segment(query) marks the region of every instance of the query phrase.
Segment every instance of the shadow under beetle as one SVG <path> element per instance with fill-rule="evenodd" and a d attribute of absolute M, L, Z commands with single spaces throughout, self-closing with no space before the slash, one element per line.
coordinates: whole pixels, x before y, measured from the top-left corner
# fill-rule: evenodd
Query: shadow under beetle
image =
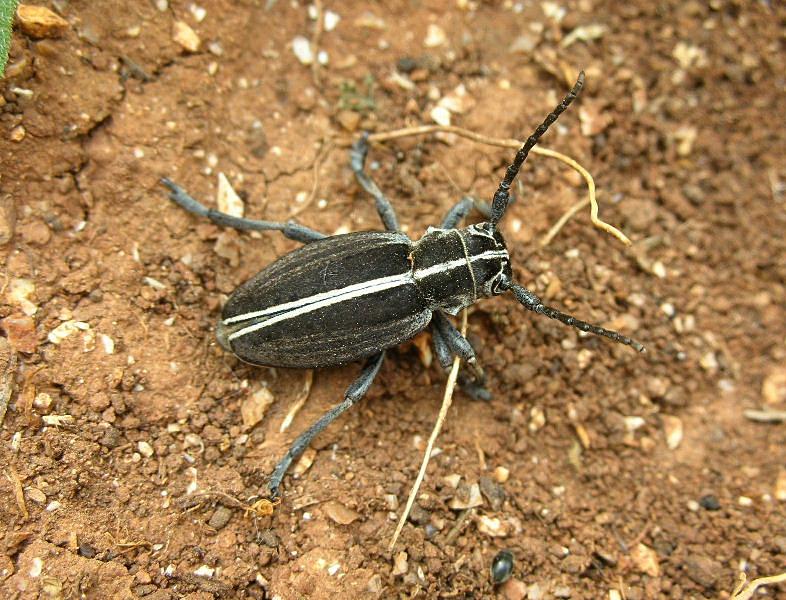
<path fill-rule="evenodd" d="M 271 496 L 275 497 L 286 472 L 318 433 L 365 395 L 382 365 L 386 349 L 396 346 L 430 326 L 436 355 L 446 370 L 456 355 L 474 368 L 474 380 L 463 380 L 466 390 L 476 396 L 487 396 L 473 348 L 447 318 L 480 299 L 511 291 L 525 308 L 590 333 L 601 335 L 643 351 L 641 344 L 618 333 L 584 322 L 543 304 L 536 295 L 513 281 L 510 257 L 498 225 L 510 201 L 510 187 L 532 147 L 576 97 L 584 84 L 583 71 L 572 89 L 519 149 L 488 207 L 464 196 L 446 215 L 439 228 L 429 227 L 425 235 L 415 242 L 401 231 L 392 205 L 363 168 L 368 150 L 367 135 L 362 136 L 350 150 L 351 167 L 360 185 L 373 197 L 386 232 L 371 231 L 328 236 L 292 221 L 286 223 L 238 218 L 203 206 L 172 181 L 161 179 L 170 190 L 170 198 L 184 209 L 221 225 L 243 230 L 275 230 L 306 245 L 276 260 L 234 291 L 225 304 L 215 333 L 221 346 L 247 363 L 278 367 L 314 368 L 331 366 L 368 359 L 358 378 L 349 386 L 342 402 L 333 407 L 296 439 L 271 474 L 268 485 Z M 457 228 L 474 206 L 486 216 L 486 222 Z"/>

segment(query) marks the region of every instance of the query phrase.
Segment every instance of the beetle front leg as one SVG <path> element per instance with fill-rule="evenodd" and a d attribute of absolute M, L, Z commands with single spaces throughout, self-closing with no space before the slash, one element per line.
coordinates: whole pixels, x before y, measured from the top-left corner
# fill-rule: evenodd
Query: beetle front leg
<path fill-rule="evenodd" d="M 339 416 L 363 397 L 369 389 L 380 369 L 385 355 L 384 351 L 369 359 L 359 376 L 349 387 L 345 393 L 344 400 L 329 410 L 294 441 L 284 457 L 278 463 L 271 474 L 268 484 L 271 498 L 278 498 L 278 489 L 286 473 L 291 465 L 306 449 L 314 438 Z"/>
<path fill-rule="evenodd" d="M 491 399 L 491 393 L 482 385 L 485 381 L 485 375 L 475 359 L 474 351 L 469 343 L 443 314 L 435 312 L 431 327 L 434 350 L 437 358 L 444 370 L 448 371 L 452 365 L 454 355 L 458 355 L 467 362 L 468 367 L 472 370 L 474 376 L 470 377 L 461 372 L 459 374 L 458 381 L 463 391 L 473 399 L 487 401 Z M 467 359 L 468 354 L 466 347 L 471 352 L 472 362 Z M 461 347 L 462 351 L 454 350 Z"/>
<path fill-rule="evenodd" d="M 350 151 L 350 165 L 358 181 L 365 191 L 374 197 L 378 213 L 386 229 L 390 231 L 399 231 L 399 226 L 397 217 L 394 208 L 371 177 L 364 170 L 364 166 L 368 151 L 368 133 L 364 132 L 358 140 L 353 145 Z"/>
<path fill-rule="evenodd" d="M 302 243 L 308 243 L 328 236 L 293 221 L 289 221 L 285 223 L 241 218 L 230 215 L 205 206 L 191 196 L 182 188 L 167 178 L 162 178 L 161 183 L 170 189 L 169 198 L 187 211 L 202 217 L 207 217 L 216 224 L 241 230 L 274 231 L 280 231 L 286 237 Z"/>

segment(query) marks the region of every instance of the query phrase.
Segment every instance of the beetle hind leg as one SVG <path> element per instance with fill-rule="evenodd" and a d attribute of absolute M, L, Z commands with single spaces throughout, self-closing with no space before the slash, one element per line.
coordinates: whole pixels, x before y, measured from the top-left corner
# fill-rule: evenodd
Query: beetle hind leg
<path fill-rule="evenodd" d="M 380 217 L 386 229 L 390 231 L 399 231 L 399 225 L 395 210 L 390 202 L 370 176 L 364 170 L 368 149 L 368 133 L 363 133 L 359 139 L 354 143 L 350 151 L 350 165 L 361 187 L 375 199 L 376 207 Z"/>
<path fill-rule="evenodd" d="M 313 439 L 331 423 L 364 396 L 370 387 L 379 371 L 383 362 L 385 355 L 384 351 L 369 359 L 359 376 L 349 387 L 345 393 L 344 400 L 329 410 L 306 430 L 296 438 L 283 458 L 278 462 L 271 475 L 268 482 L 268 489 L 272 498 L 278 497 L 278 490 L 285 475 L 291 465 L 305 450 L 310 444 Z"/>
<path fill-rule="evenodd" d="M 162 178 L 160 182 L 170 190 L 169 198 L 187 211 L 210 220 L 219 225 L 241 230 L 274 231 L 280 231 L 287 238 L 304 243 L 308 243 L 326 237 L 326 235 L 311 229 L 294 221 L 280 222 L 247 219 L 237 217 L 206 207 L 187 193 L 183 188 L 167 178 Z"/>

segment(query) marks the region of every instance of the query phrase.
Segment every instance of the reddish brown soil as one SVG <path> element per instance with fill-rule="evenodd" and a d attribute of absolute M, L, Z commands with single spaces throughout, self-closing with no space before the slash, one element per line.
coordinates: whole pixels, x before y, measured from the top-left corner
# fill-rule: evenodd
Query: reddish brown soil
<path fill-rule="evenodd" d="M 137 598 L 532 597 L 606 598 L 615 589 L 625 598 L 728 598 L 742 568 L 751 578 L 786 571 L 786 502 L 778 501 L 778 474 L 786 486 L 786 425 L 746 419 L 745 409 L 786 410 L 783 388 L 786 368 L 786 248 L 785 11 L 774 2 L 571 1 L 561 21 L 544 13 L 560 3 L 509 2 L 327 3 L 342 20 L 318 39 L 330 62 L 316 73 L 296 60 L 290 45 L 295 36 L 313 37 L 314 22 L 297 2 L 202 1 L 207 16 L 198 23 L 186 2 L 95 2 L 52 2 L 71 25 L 63 38 L 37 41 L 15 31 L 8 78 L 1 82 L 3 227 L 15 203 L 15 236 L 1 248 L 6 275 L 0 317 L 19 316 L 22 309 L 9 299 L 10 279 L 32 280 L 35 336 L 19 356 L 14 393 L 0 433 L 0 585 L 4 597 Z M 293 437 L 342 396 L 358 366 L 316 372 L 310 398 L 287 433 L 279 433 L 280 422 L 303 386 L 304 372 L 248 367 L 220 350 L 211 330 L 222 302 L 233 288 L 296 244 L 274 234 L 237 234 L 190 216 L 169 202 L 157 179 L 169 176 L 213 204 L 218 170 L 226 173 L 246 200 L 247 215 L 282 220 L 303 207 L 297 219 L 322 231 L 379 229 L 374 207 L 351 178 L 343 142 L 360 133 L 428 122 L 435 97 L 465 84 L 472 106 L 452 122 L 488 135 L 525 137 L 556 102 L 580 67 L 588 72 L 588 89 L 543 144 L 569 153 L 594 172 L 605 218 L 634 238 L 632 250 L 593 228 L 582 212 L 543 250 L 537 240 L 586 191 L 562 165 L 536 155 L 526 166 L 517 202 L 504 224 L 518 279 L 565 311 L 622 329 L 647 344 L 645 356 L 527 313 L 508 296 L 478 303 L 470 317 L 470 337 L 488 374 L 494 400 L 482 404 L 458 392 L 414 512 L 392 556 L 386 548 L 415 474 L 442 395 L 444 376 L 435 365 L 426 368 L 412 344 L 391 353 L 367 399 L 318 438 L 314 463 L 299 479 L 287 478 L 282 502 L 271 517 L 253 516 L 237 507 L 253 498 Z M 467 142 L 421 137 L 371 148 L 376 174 L 414 238 L 437 220 L 463 192 L 489 198 L 511 152 Z M 502 485 L 484 480 L 484 504 L 465 515 L 448 504 L 456 492 L 444 477 L 457 474 L 465 486 L 490 476 L 499 465 L 511 471 Z M 260 424 L 245 432 L 239 407 L 265 385 L 276 399 Z M 492 557 L 504 547 L 515 554 L 514 580 L 495 590 L 488 575 Z M 175 20 L 187 22 L 203 40 L 199 51 L 187 54 L 171 38 Z M 315 155 L 329 138 L 336 146 L 320 166 L 314 202 L 304 207 L 295 198 L 312 191 Z M 55 346 L 46 335 L 68 318 L 90 324 Z M 399 60 L 415 60 L 409 91 L 390 79 Z M 597 38 L 564 44 L 577 26 L 604 25 Z M 677 448 L 668 448 L 664 432 L 678 417 L 685 433 Z M 432 22 L 446 32 L 445 44 L 428 48 L 422 43 Z M 341 105 L 364 96 L 371 81 L 373 104 L 356 113 Z M 482 524 L 499 518 L 508 535 L 491 537 Z M 59 428 L 43 421 L 46 415 L 71 415 Z M 764 597 L 786 597 L 784 584 L 767 588 Z M 114 354 L 105 353 L 102 334 L 114 340 Z"/>

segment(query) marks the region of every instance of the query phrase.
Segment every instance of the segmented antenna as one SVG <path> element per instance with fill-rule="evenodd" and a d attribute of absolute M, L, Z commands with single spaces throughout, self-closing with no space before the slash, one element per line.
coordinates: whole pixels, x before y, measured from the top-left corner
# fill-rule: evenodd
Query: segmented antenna
<path fill-rule="evenodd" d="M 541 137 L 548 129 L 576 98 L 584 85 L 585 77 L 584 72 L 581 71 L 575 84 L 559 105 L 555 108 L 529 137 L 517 153 L 512 163 L 507 169 L 504 177 L 494 195 L 491 209 L 490 222 L 494 227 L 502 219 L 509 202 L 509 194 L 510 188 L 522 165 L 526 159 L 530 150 L 535 146 Z"/>
<path fill-rule="evenodd" d="M 584 322 L 574 317 L 542 304 L 541 300 L 534 294 L 522 286 L 514 283 L 509 287 L 519 302 L 526 308 L 534 312 L 562 322 L 567 325 L 574 327 L 582 331 L 606 337 L 616 342 L 630 346 L 640 352 L 645 352 L 644 346 L 638 342 L 627 337 L 617 332 Z"/>

